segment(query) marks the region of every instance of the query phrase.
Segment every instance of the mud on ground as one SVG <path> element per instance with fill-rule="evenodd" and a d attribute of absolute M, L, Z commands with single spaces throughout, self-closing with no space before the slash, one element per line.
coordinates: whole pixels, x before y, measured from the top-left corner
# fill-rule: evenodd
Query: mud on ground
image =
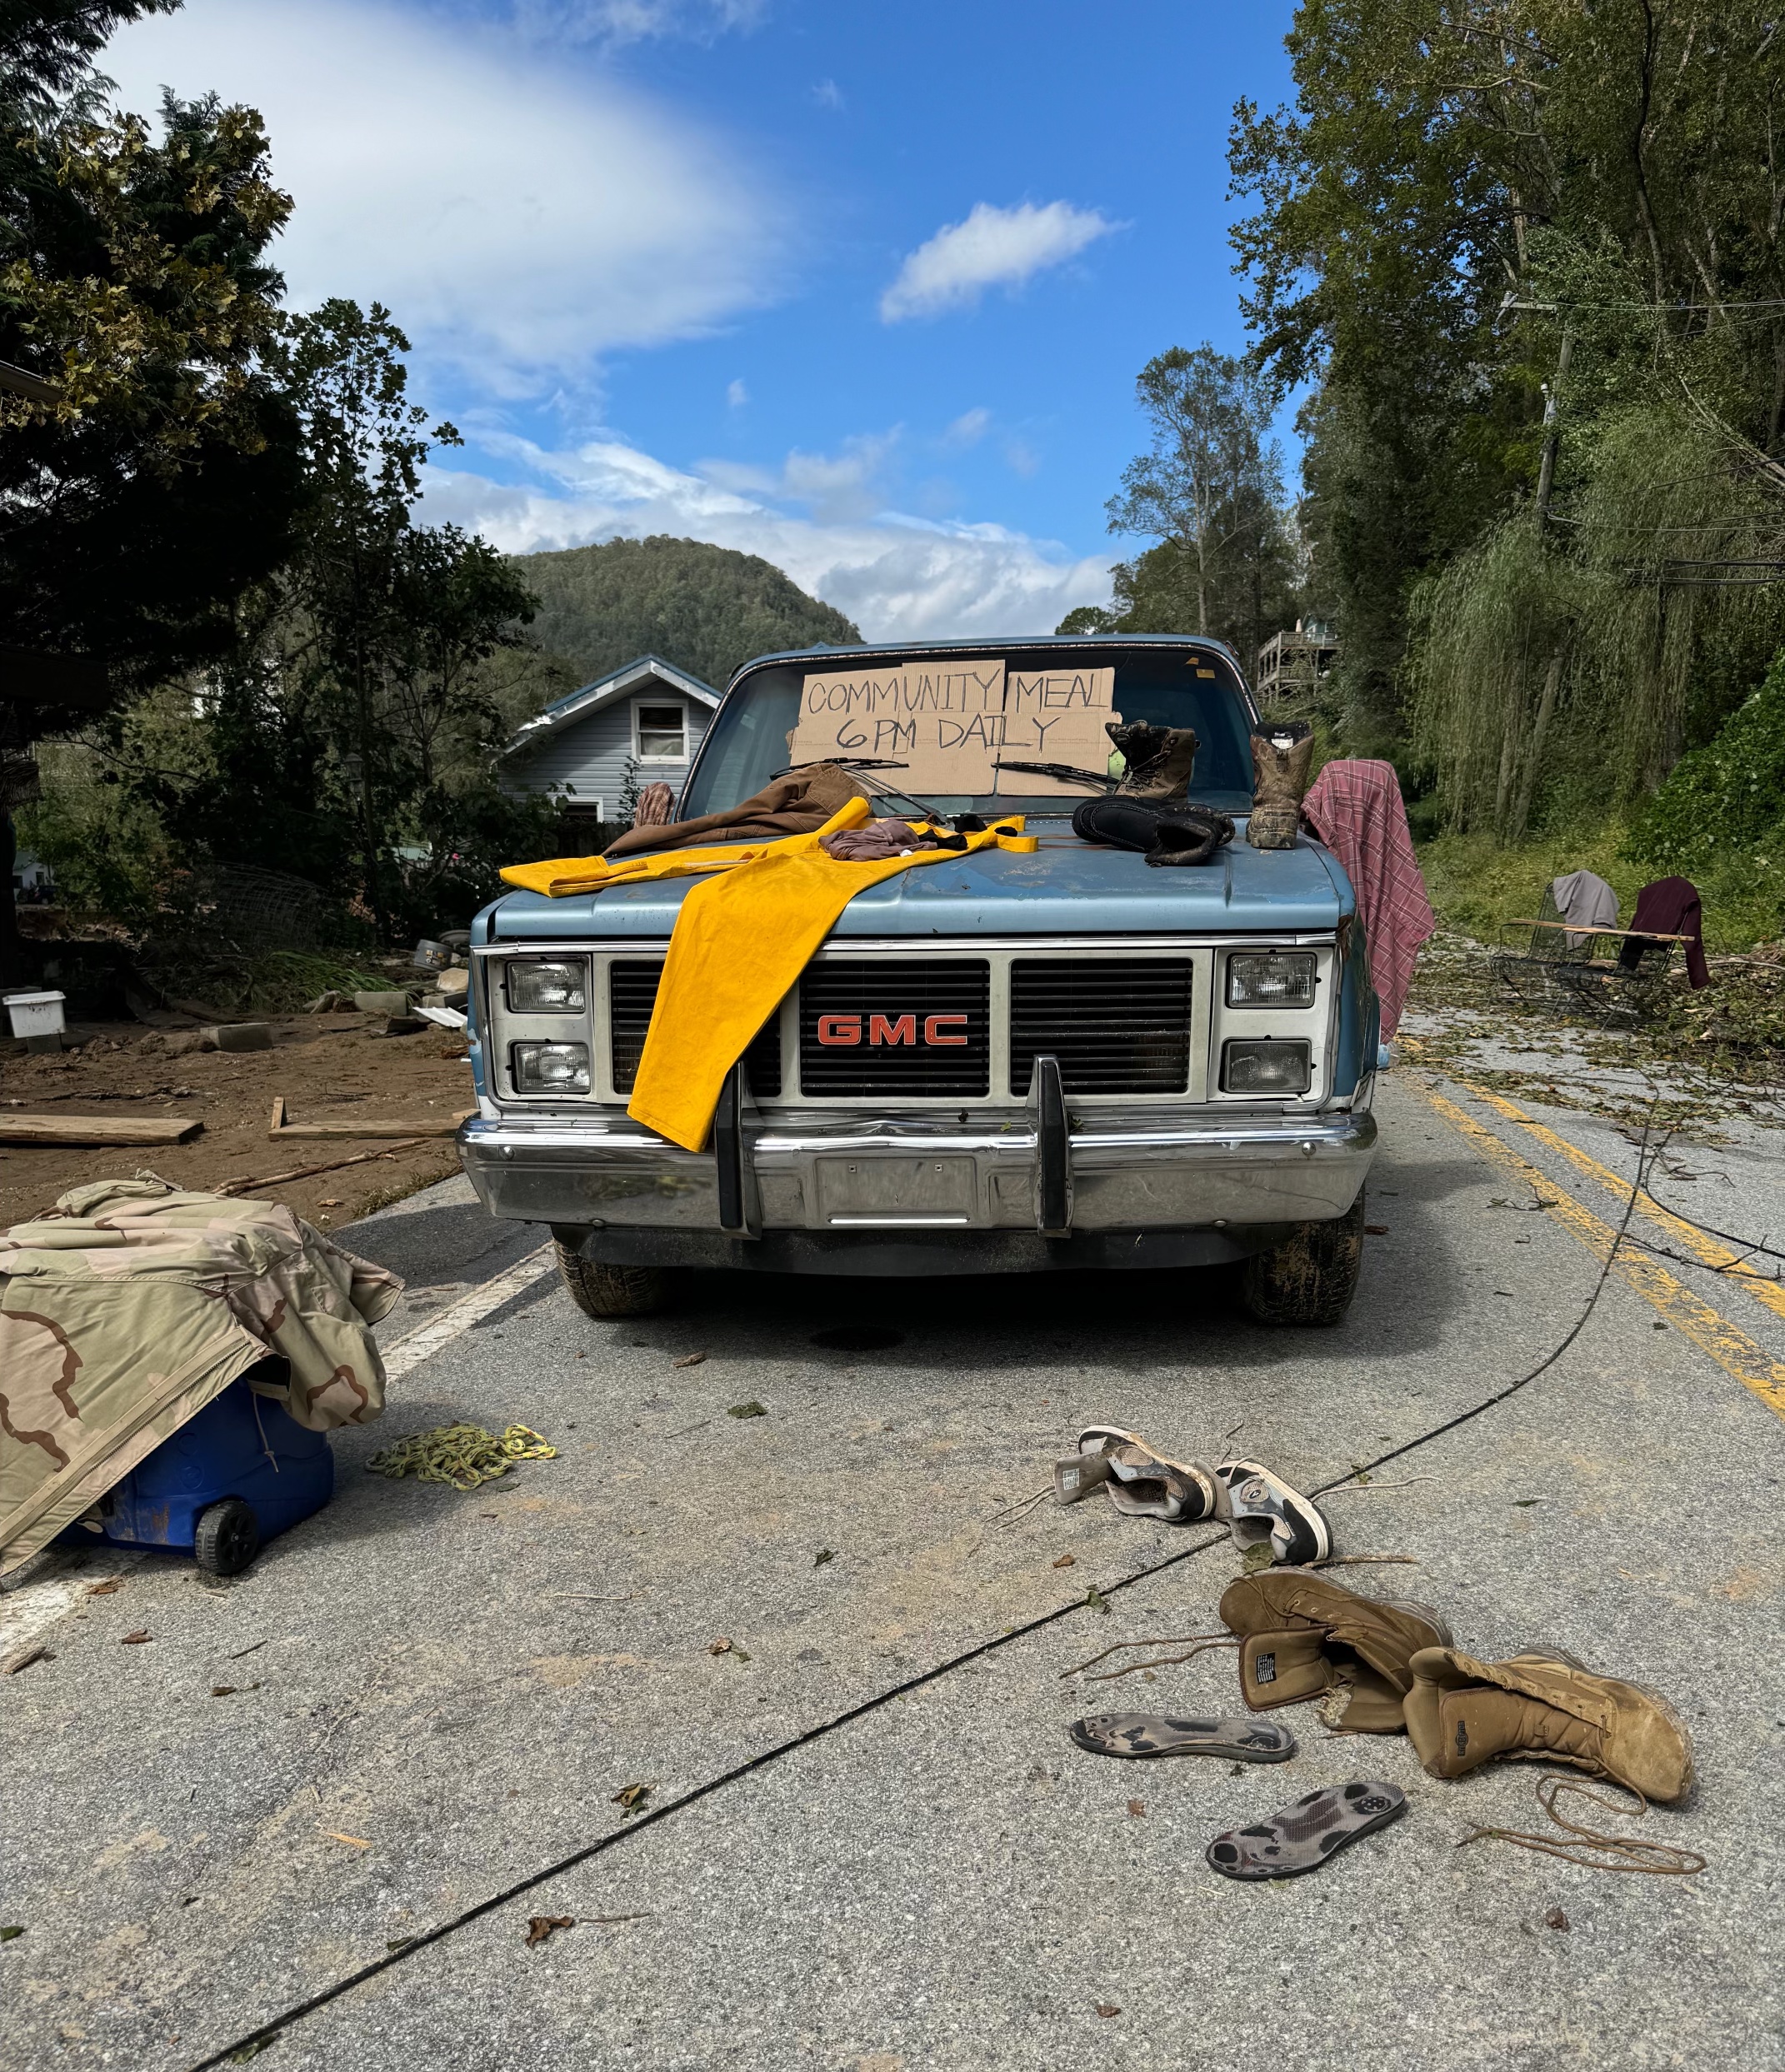
<path fill-rule="evenodd" d="M 203 1123 L 200 1134 L 182 1145 L 103 1148 L 0 1146 L 0 1229 L 40 1213 L 71 1187 L 148 1168 L 182 1188 L 211 1189 L 227 1181 L 259 1180 L 370 1152 L 368 1162 L 244 1191 L 284 1203 L 320 1229 L 336 1228 L 458 1170 L 450 1136 L 402 1149 L 375 1138 L 268 1140 L 272 1098 L 282 1094 L 292 1122 L 406 1120 L 439 1122 L 475 1104 L 463 1036 L 433 1028 L 412 1036 L 382 1036 L 383 1018 L 348 1014 L 272 1021 L 272 1050 L 237 1053 L 194 1051 L 169 1056 L 168 1036 L 133 1022 L 72 1026 L 62 1056 L 28 1056 L 20 1046 L 0 1046 L 0 1113 L 187 1117 Z"/>

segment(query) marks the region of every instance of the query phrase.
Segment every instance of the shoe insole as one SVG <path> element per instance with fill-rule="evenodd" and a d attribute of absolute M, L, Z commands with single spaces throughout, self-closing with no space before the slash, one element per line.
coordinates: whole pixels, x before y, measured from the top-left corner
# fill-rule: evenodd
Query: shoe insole
<path fill-rule="evenodd" d="M 1344 1848 L 1399 1818 L 1408 1810 L 1405 1795 L 1397 1787 L 1380 1781 L 1361 1781 L 1313 1792 L 1265 1821 L 1217 1836 L 1205 1854 L 1211 1868 L 1226 1877 L 1248 1881 L 1270 1880 L 1303 1875 L 1317 1869 Z"/>
<path fill-rule="evenodd" d="M 1137 1713 L 1121 1713 L 1087 1717 L 1073 1723 L 1068 1730 L 1078 1745 L 1091 1752 L 1127 1759 L 1149 1759 L 1181 1755 L 1209 1755 L 1253 1763 L 1275 1763 L 1287 1760 L 1296 1753 L 1296 1740 L 1288 1727 L 1243 1717 L 1183 1718 Z"/>

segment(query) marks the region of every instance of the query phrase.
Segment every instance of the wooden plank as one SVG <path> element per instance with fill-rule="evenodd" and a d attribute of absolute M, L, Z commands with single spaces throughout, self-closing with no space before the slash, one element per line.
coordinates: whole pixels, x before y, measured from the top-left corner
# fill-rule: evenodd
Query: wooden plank
<path fill-rule="evenodd" d="M 142 1117 L 11 1115 L 0 1112 L 0 1145 L 120 1146 L 182 1144 L 198 1134 L 203 1126 L 201 1121 L 171 1116 L 151 1119 Z"/>
<path fill-rule="evenodd" d="M 383 1140 L 437 1138 L 452 1136 L 459 1125 L 478 1111 L 460 1111 L 445 1118 L 416 1120 L 368 1119 L 297 1124 L 285 1120 L 286 1110 L 283 1097 L 276 1097 L 268 1136 L 275 1140 Z"/>

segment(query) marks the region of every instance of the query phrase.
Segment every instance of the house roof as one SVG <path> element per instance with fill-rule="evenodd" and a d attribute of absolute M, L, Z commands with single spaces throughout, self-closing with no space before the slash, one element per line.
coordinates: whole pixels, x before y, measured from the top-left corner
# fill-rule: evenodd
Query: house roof
<path fill-rule="evenodd" d="M 505 756 L 533 747 L 551 732 L 588 716 L 655 680 L 668 689 L 688 696 L 709 707 L 717 707 L 721 695 L 708 685 L 655 655 L 648 654 L 552 702 L 519 728 L 502 751 Z"/>

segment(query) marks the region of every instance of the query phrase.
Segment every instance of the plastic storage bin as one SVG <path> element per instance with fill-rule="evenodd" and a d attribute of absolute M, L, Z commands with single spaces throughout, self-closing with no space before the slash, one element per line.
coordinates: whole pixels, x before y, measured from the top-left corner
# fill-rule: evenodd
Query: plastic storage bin
<path fill-rule="evenodd" d="M 4 1002 L 10 1021 L 12 1035 L 19 1039 L 58 1035 L 64 1030 L 65 994 L 58 990 L 32 991 L 16 991 L 4 996 Z"/>
<path fill-rule="evenodd" d="M 152 1452 L 100 1501 L 101 1532 L 77 1523 L 62 1535 L 63 1545 L 108 1544 L 191 1550 L 199 1567 L 216 1575 L 232 1575 L 248 1566 L 262 1545 L 319 1510 L 333 1494 L 334 1464 L 328 1435 L 301 1426 L 276 1402 L 254 1395 L 243 1376 Z"/>

